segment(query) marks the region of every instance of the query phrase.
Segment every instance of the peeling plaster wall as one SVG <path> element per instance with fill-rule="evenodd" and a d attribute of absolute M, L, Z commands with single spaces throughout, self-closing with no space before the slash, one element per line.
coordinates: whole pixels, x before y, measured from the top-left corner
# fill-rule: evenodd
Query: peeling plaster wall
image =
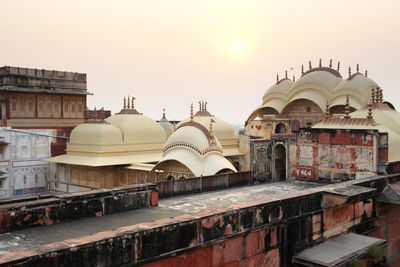
<path fill-rule="evenodd" d="M 291 158 L 291 176 L 301 178 L 306 178 L 333 181 L 343 181 L 372 176 L 377 173 L 379 156 L 378 153 L 378 143 L 379 135 L 376 131 L 372 132 L 364 131 L 355 131 L 345 132 L 325 130 L 318 131 L 314 130 L 304 131 L 298 132 L 297 143 L 296 157 L 292 156 Z M 295 158 L 296 160 L 294 164 L 292 162 Z"/>

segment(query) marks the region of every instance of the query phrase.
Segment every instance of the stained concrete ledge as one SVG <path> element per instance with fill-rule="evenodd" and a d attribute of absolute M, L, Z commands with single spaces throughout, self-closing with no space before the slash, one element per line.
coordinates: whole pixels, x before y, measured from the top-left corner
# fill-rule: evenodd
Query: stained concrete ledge
<path fill-rule="evenodd" d="M 308 220 L 322 215 L 322 204 L 323 192 L 338 187 L 355 184 L 355 180 L 345 183 L 326 185 L 307 182 L 285 182 L 257 185 L 167 199 L 160 201 L 157 207 L 125 212 L 98 218 L 92 218 L 45 227 L 28 229 L 6 234 L 0 237 L 0 245 L 1 249 L 0 264 L 12 265 L 24 262 L 30 265 L 80 265 L 93 266 L 100 265 L 113 266 L 127 264 L 141 264 L 212 244 L 224 238 L 230 238 L 269 225 L 278 225 L 286 221 L 301 218 Z M 380 184 L 384 176 L 356 181 L 370 186 Z"/>

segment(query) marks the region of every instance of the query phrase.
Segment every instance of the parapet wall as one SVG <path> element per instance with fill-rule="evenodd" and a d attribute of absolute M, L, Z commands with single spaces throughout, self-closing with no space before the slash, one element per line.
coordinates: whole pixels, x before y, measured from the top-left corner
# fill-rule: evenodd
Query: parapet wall
<path fill-rule="evenodd" d="M 210 191 L 221 189 L 231 188 L 231 187 L 247 185 L 251 184 L 251 175 L 250 171 L 245 171 L 243 172 L 239 172 L 208 176 L 204 176 L 192 178 L 177 180 L 172 180 L 157 182 L 159 198 L 164 198 L 176 196 Z"/>
<path fill-rule="evenodd" d="M 32 198 L 9 200 L 0 202 L 0 233 L 4 233 L 36 226 L 43 226 L 90 217 L 101 216 L 109 214 L 158 205 L 157 187 L 153 184 L 148 184 L 144 185 L 136 185 L 118 188 L 87 191 L 83 192 L 49 196 L 45 198 Z"/>

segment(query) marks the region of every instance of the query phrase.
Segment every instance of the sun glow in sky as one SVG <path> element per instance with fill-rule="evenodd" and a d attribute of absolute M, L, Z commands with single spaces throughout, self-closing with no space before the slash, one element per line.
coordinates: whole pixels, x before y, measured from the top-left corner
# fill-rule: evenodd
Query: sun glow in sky
<path fill-rule="evenodd" d="M 300 1 L 296 0 L 278 1 L 244 0 L 204 0 L 200 1 L 164 0 L 71 0 L 65 1 L 43 0 L 0 0 L 0 67 L 5 65 L 87 73 L 88 91 L 95 94 L 87 97 L 88 108 L 104 108 L 118 113 L 123 106 L 123 97 L 128 95 L 136 97 L 135 108 L 155 120 L 162 118 L 162 109 L 166 108 L 166 117 L 171 120 L 180 120 L 188 117 L 190 103 L 203 99 L 207 101 L 209 112 L 228 122 L 242 125 L 252 111 L 260 105 L 265 91 L 276 82 L 276 73 L 283 77 L 286 70 L 297 79 L 301 76 L 301 65 L 308 66 L 309 59 L 315 67 L 321 57 L 323 66 L 327 66 L 332 58 L 335 66 L 340 59 L 341 75 L 346 78 L 349 65 L 354 72 L 356 64 L 360 63 L 360 72 L 368 71 L 368 76 L 383 88 L 384 97 L 400 109 L 399 87 L 400 33 L 400 1 L 396 0 L 338 0 L 334 2 L 315 0 Z"/>
<path fill-rule="evenodd" d="M 232 53 L 236 54 L 240 54 L 242 53 L 244 48 L 242 44 L 240 43 L 234 43 L 233 45 L 232 43 L 231 49 Z"/>

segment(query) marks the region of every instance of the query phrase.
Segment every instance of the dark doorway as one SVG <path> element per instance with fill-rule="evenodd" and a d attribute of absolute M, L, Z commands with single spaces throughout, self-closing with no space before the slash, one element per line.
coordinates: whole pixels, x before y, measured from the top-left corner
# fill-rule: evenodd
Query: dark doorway
<path fill-rule="evenodd" d="M 281 144 L 279 144 L 275 146 L 275 171 L 275 175 L 274 180 L 279 181 L 285 181 L 286 179 L 286 151 L 285 147 Z"/>
<path fill-rule="evenodd" d="M 280 133 L 286 133 L 286 128 L 284 124 L 282 123 L 280 123 L 276 125 L 275 129 L 275 133 L 279 134 Z"/>

